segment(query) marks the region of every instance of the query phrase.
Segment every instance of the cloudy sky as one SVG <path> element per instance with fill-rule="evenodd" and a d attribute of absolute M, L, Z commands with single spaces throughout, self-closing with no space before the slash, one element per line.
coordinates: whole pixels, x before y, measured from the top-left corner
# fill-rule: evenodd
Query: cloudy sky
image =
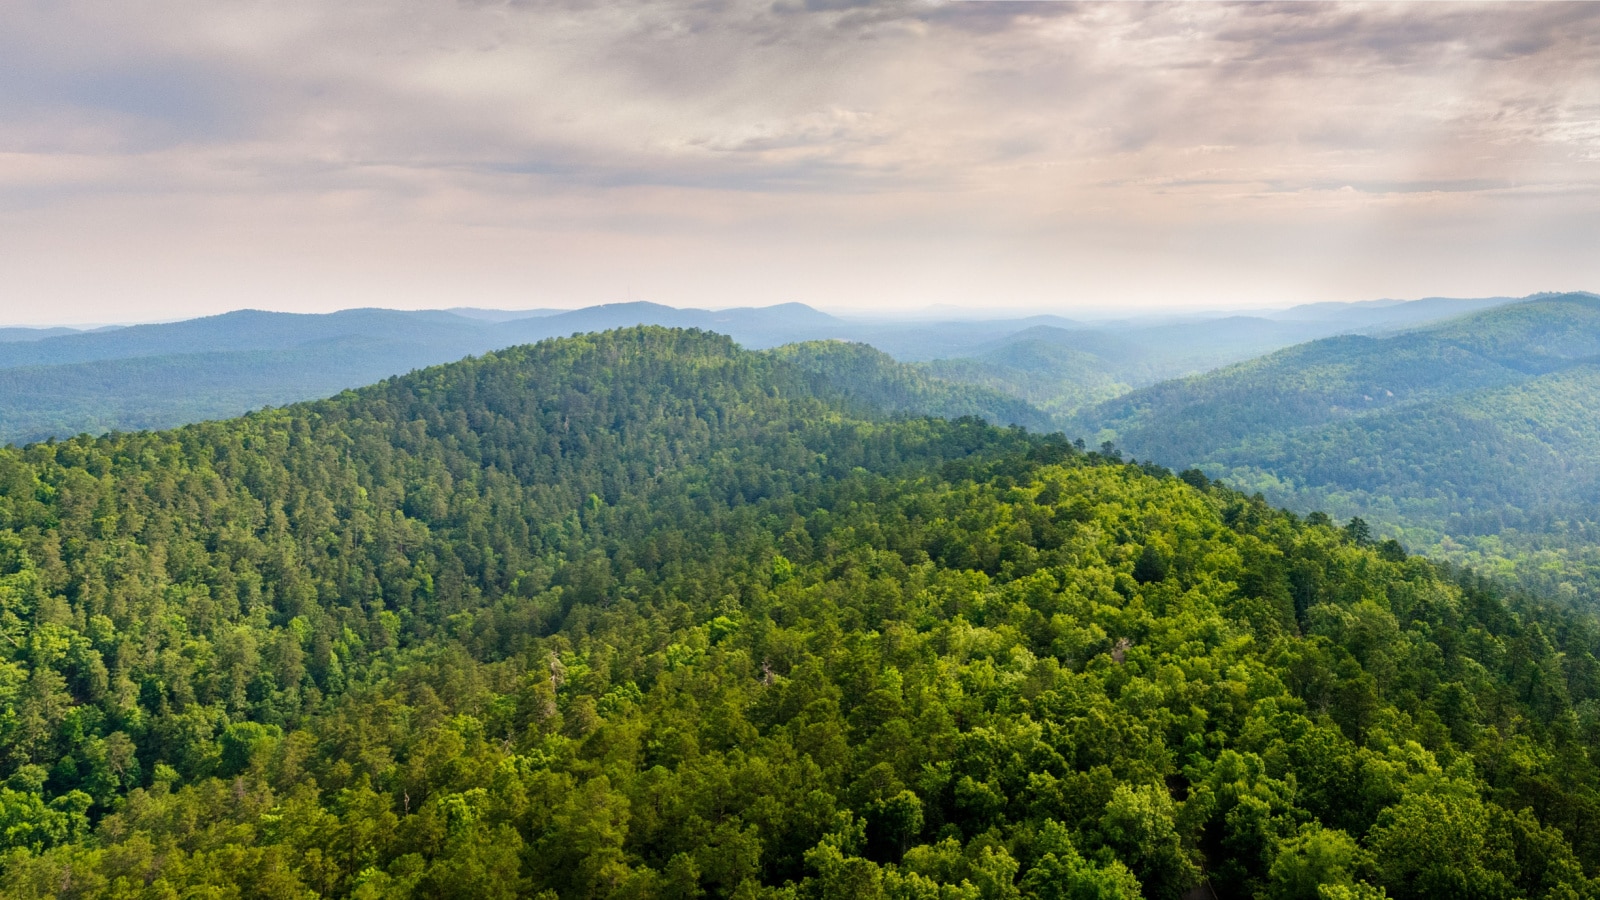
<path fill-rule="evenodd" d="M 1600 4 L 1073 3 L 814 0 L 493 1 L 462 0 L 0 0 L 0 323 L 151 320 L 247 307 L 312 311 L 353 306 L 573 306 L 635 298 L 706 307 L 798 301 L 841 312 L 952 306 L 1015 309 L 1278 306 L 1311 301 L 1600 289 Z"/>

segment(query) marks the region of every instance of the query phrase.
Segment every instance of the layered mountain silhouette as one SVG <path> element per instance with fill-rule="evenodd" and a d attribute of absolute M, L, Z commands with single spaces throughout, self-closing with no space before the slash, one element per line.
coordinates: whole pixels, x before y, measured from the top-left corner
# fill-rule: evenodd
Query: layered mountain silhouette
<path fill-rule="evenodd" d="M 873 385 L 888 358 L 858 344 L 822 341 L 756 353 L 707 331 L 640 327 L 518 346 L 242 418 L 0 449 L 0 896 L 30 900 L 108 897 L 623 898 L 1047 900 L 1218 897 L 1587 897 L 1599 865 L 1600 629 L 1593 618 L 1509 594 L 1349 527 L 1294 517 L 1223 486 L 1077 449 L 1059 436 L 901 412 L 905 406 L 953 399 L 901 369 Z"/>
<path fill-rule="evenodd" d="M 1054 416 L 1164 378 L 1198 372 L 1316 337 L 1373 327 L 1376 314 L 1387 324 L 1443 315 L 1452 308 L 1501 300 L 1327 305 L 1270 315 L 1142 319 L 1088 323 L 1048 316 L 931 321 L 920 319 L 845 319 L 797 303 L 712 311 L 635 302 L 578 309 L 402 311 L 358 308 L 319 316 L 243 310 L 194 320 L 77 332 L 64 329 L 12 329 L 0 334 L 0 441 L 24 442 L 87 432 L 167 427 L 321 396 L 422 367 L 546 338 L 641 324 L 694 328 L 724 333 L 752 350 L 826 338 L 867 343 L 901 361 L 932 361 L 931 377 L 1010 393 Z M 1037 412 L 1017 412 L 1001 419 L 1043 427 Z"/>
<path fill-rule="evenodd" d="M 1308 343 L 1210 373 L 1144 388 L 1085 410 L 1068 429 L 1115 442 L 1131 454 L 1177 466 L 1193 466 L 1294 508 L 1364 516 L 1393 526 L 1424 547 L 1450 540 L 1504 558 L 1528 548 L 1568 557 L 1551 571 L 1563 570 L 1570 585 L 1588 582 L 1590 563 L 1571 559 L 1571 553 L 1590 554 L 1600 486 L 1600 297 L 1580 293 L 1549 296 L 1498 307 L 1414 331 L 1382 336 L 1344 336 Z M 1557 561 L 1541 551 L 1543 564 Z"/>

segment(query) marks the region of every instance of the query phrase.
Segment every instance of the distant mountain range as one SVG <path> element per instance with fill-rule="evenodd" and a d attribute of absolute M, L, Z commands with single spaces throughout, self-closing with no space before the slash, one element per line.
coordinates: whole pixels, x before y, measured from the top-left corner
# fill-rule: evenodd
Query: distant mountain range
<path fill-rule="evenodd" d="M 1014 332 L 986 340 L 970 339 L 967 348 L 927 364 L 935 376 L 1011 392 L 1056 415 L 1070 415 L 1082 408 L 1164 380 L 1202 372 L 1331 335 L 1383 333 L 1512 303 L 1512 297 L 1463 300 L 1431 298 L 1414 301 L 1373 301 L 1365 303 L 1321 303 L 1253 316 L 1233 315 L 1208 318 L 1128 320 L 1093 324 L 1037 322 Z M 902 358 L 924 358 L 891 338 L 867 339 Z"/>
<path fill-rule="evenodd" d="M 0 329 L 0 343 L 39 341 L 48 338 L 89 333 L 85 330 L 63 327 L 36 328 L 24 327 L 7 327 Z"/>
<path fill-rule="evenodd" d="M 1299 305 L 1286 310 L 1264 313 L 1266 317 L 1282 321 L 1323 321 L 1333 319 L 1353 324 L 1360 323 L 1365 328 L 1406 327 L 1432 319 L 1444 319 L 1490 308 L 1523 299 L 1534 299 L 1543 295 L 1535 295 L 1531 298 L 1496 297 L 1484 298 L 1424 298 L 1410 301 L 1389 299 L 1352 302 L 1328 302 Z"/>
<path fill-rule="evenodd" d="M 646 324 L 721 332 L 750 349 L 772 349 L 837 393 L 841 402 L 906 415 L 969 416 L 1102 442 L 1173 468 L 1195 468 L 1292 509 L 1362 517 L 1409 545 L 1516 576 L 1524 582 L 1600 602 L 1600 299 L 1590 294 L 1546 294 L 1527 298 L 1441 299 L 1310 305 L 1252 315 L 1159 316 L 1087 323 L 1054 316 L 947 321 L 842 318 L 798 304 L 711 311 L 630 302 L 572 310 L 349 310 L 317 316 L 245 310 L 188 321 L 97 330 L 11 329 L 0 332 L 0 441 L 20 443 L 89 432 L 162 428 L 325 396 L 423 367 L 554 337 Z"/>
<path fill-rule="evenodd" d="M 160 428 L 328 395 L 426 366 L 553 337 L 641 324 L 659 324 L 724 332 L 750 347 L 761 348 L 800 339 L 827 337 L 836 319 L 798 304 L 722 311 L 684 310 L 636 302 L 561 312 L 543 311 L 504 321 L 486 311 L 406 311 L 359 309 L 319 315 L 277 313 L 248 310 L 178 322 L 21 338 L 0 344 L 0 441 L 23 442 L 90 432 Z"/>
<path fill-rule="evenodd" d="M 323 400 L 178 428 L 0 450 L 0 896 L 9 900 L 148 898 L 891 900 L 1435 900 L 1593 900 L 1600 863 L 1600 620 L 1496 589 L 1352 528 L 1293 518 L 1237 492 L 1016 429 L 892 413 L 928 403 L 949 416 L 987 404 L 981 389 L 947 385 L 864 345 L 823 340 L 752 353 L 719 334 L 649 326 L 555 340 L 421 370 Z"/>
<path fill-rule="evenodd" d="M 1364 517 L 1387 526 L 1417 548 L 1429 548 L 1483 565 L 1521 568 L 1520 576 L 1574 589 L 1600 583 L 1600 560 L 1592 549 L 1600 540 L 1600 297 L 1575 292 L 1501 305 L 1425 328 L 1381 336 L 1339 336 L 1300 345 L 1213 372 L 1140 389 L 1085 410 L 1072 420 L 1068 430 L 1173 467 L 1194 467 L 1290 508 Z"/>
<path fill-rule="evenodd" d="M 694 328 L 728 334 L 747 348 L 762 349 L 795 342 L 833 339 L 867 343 L 902 361 L 927 361 L 926 376 L 1019 397 L 1049 414 L 1020 409 L 1006 420 L 1031 425 L 1164 378 L 1195 373 L 1317 337 L 1427 319 L 1506 300 L 1482 300 L 1322 304 L 1255 316 L 1155 317 L 1089 324 L 1054 316 L 940 322 L 934 321 L 838 318 L 798 303 L 713 311 L 635 302 L 566 311 L 543 309 L 512 311 L 469 308 L 429 311 L 359 309 L 316 315 L 245 310 L 185 321 L 86 331 L 59 329 L 0 329 L 0 441 L 23 442 L 87 432 L 159 428 L 323 396 L 430 365 L 547 338 L 641 324 Z"/>

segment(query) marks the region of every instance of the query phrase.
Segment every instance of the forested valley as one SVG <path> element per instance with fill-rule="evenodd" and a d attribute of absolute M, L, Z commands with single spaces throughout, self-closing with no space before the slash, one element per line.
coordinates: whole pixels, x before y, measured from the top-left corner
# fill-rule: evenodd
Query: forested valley
<path fill-rule="evenodd" d="M 4 897 L 453 897 L 984 900 L 1003 898 L 1567 898 L 1600 896 L 1600 629 L 1589 615 L 1542 603 L 1374 538 L 1362 523 L 1292 515 L 1187 470 L 1180 475 L 1022 429 L 885 412 L 932 389 L 905 377 L 867 393 L 830 378 L 825 347 L 756 354 L 706 332 L 642 328 L 542 342 L 399 377 L 331 399 L 180 428 L 39 443 L 0 451 L 0 884 Z"/>
<path fill-rule="evenodd" d="M 1350 335 L 1303 344 L 1216 371 L 1143 388 L 1081 412 L 1064 427 L 1094 443 L 1110 439 L 1129 453 L 1176 467 L 1197 467 L 1241 490 L 1301 511 L 1322 510 L 1341 518 L 1360 517 L 1411 548 L 1472 565 L 1564 603 L 1600 609 L 1600 407 L 1600 296 L 1575 292 L 1508 304 L 1413 331 L 1374 336 Z"/>

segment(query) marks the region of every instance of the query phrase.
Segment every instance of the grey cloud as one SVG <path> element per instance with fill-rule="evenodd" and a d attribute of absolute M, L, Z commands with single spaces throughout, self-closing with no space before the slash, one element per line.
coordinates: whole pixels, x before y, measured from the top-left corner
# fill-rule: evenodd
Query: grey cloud
<path fill-rule="evenodd" d="M 252 84 L 234 67 L 185 60 L 157 59 L 108 65 L 92 63 L 66 68 L 40 60 L 25 48 L 0 44 L 0 137 L 32 132 L 35 141 L 42 140 L 37 130 L 26 126 L 41 120 L 105 124 L 117 129 L 123 150 L 141 150 L 181 140 L 212 140 L 238 137 L 249 132 L 255 123 L 238 114 L 253 105 L 247 97 Z M 17 150 L 16 139 L 5 141 Z"/>
<path fill-rule="evenodd" d="M 1241 144 L 1271 142 L 1284 99 L 1272 92 L 1301 79 L 1303 101 L 1319 104 L 1318 87 L 1338 91 L 1352 66 L 1381 70 L 1370 78 L 1398 77 L 1443 56 L 1473 56 L 1493 34 L 1499 46 L 1560 48 L 1551 35 L 1589 13 L 1564 8 L 1556 13 L 1344 9 L 1302 3 L 1236 7 L 1198 22 L 1182 7 L 1093 8 L 1067 4 L 855 2 L 796 11 L 754 4 L 713 3 L 473 7 L 453 18 L 438 4 L 413 4 L 438 35 L 433 47 L 378 28 L 352 46 L 337 29 L 270 49 L 270 56 L 227 70 L 220 51 L 203 65 L 161 49 L 121 71 L 78 73 L 50 88 L 61 105 L 130 121 L 130 130 L 160 122 L 171 139 L 209 142 L 240 136 L 238 122 L 269 117 L 285 137 L 324 141 L 325 151 L 357 160 L 391 157 L 469 165 L 549 156 L 552 165 L 697 167 L 695 159 L 661 152 L 672 145 L 743 154 L 747 166 L 757 154 L 805 145 L 829 151 L 839 172 L 862 147 L 919 141 L 918 125 L 938 130 L 938 119 L 965 120 L 969 132 L 982 132 L 986 114 L 1032 111 L 1036 120 L 1018 133 L 965 141 L 958 129 L 933 135 L 958 153 L 947 164 L 963 165 L 1016 156 L 1018 148 L 1082 150 L 1084 135 L 1098 131 L 1104 152 L 1135 153 L 1190 139 Z M 416 62 L 444 48 L 435 68 L 486 60 L 543 59 L 485 91 L 452 92 L 416 82 Z M 1360 146 L 1375 116 L 1332 114 L 1300 131 Z M 840 107 L 873 115 L 878 129 L 869 141 L 849 129 L 818 129 L 812 122 Z M 1121 32 L 1126 50 L 1109 59 L 1101 43 L 1106 32 Z M 1052 128 L 1076 135 L 1069 149 L 1046 135 Z M 914 22 L 918 32 L 882 32 L 884 26 Z M 398 28 L 403 18 L 388 15 L 372 25 Z M 934 70 L 937 84 L 901 72 Z M 1290 110 L 1294 119 L 1318 118 L 1310 110 Z M 319 77 L 326 82 L 316 96 L 306 83 Z M 1161 54 L 1151 63 L 1140 58 L 1147 47 Z M 491 14 L 505 17 L 497 28 L 482 21 Z M 1197 26 L 1212 36 L 1180 37 Z M 222 89 L 230 80 L 254 87 Z"/>
<path fill-rule="evenodd" d="M 1066 229 L 1085 245 L 1144 228 L 1306 229 L 1307 236 L 1360 220 L 1359 203 L 1454 203 L 1458 220 L 1489 224 L 1508 193 L 1564 185 L 1575 198 L 1600 182 L 1600 4 L 1049 3 L 820 0 L 661 0 L 654 2 L 407 0 L 349 2 L 153 0 L 135 14 L 79 0 L 23 7 L 0 0 L 12 28 L 0 40 L 0 210 L 29 215 L 139 203 L 183 205 L 200 222 L 272 209 L 287 223 L 341 222 L 379 234 L 401 215 L 440 239 L 497 221 L 541 235 L 583 233 L 602 245 L 623 221 L 630 236 L 724 233 L 778 259 L 818 233 L 887 248 L 913 233 L 1035 235 L 1008 249 L 1022 270 L 1052 271 L 1055 235 Z"/>

